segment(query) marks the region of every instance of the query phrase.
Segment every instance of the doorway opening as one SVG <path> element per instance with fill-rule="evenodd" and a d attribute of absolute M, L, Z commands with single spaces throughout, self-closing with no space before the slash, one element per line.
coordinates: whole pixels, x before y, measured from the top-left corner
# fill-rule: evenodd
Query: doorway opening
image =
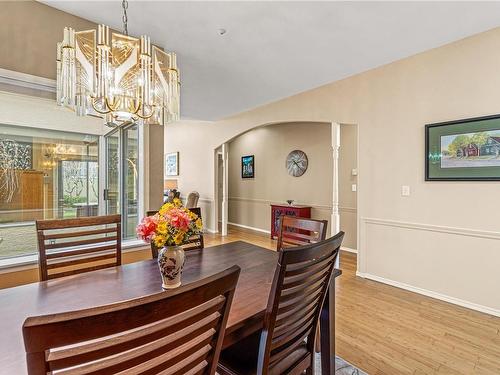
<path fill-rule="evenodd" d="M 358 188 L 358 126 L 353 124 L 302 122 L 284 122 L 269 124 L 254 128 L 228 140 L 224 145 L 215 150 L 214 180 L 215 184 L 215 214 L 217 226 L 221 234 L 226 223 L 239 227 L 269 234 L 271 225 L 270 204 L 286 204 L 287 199 L 294 200 L 296 204 L 311 206 L 312 218 L 329 220 L 329 234 L 334 235 L 341 229 L 346 233 L 343 250 L 357 252 L 358 242 L 357 192 Z M 302 177 L 292 177 L 286 172 L 285 161 L 287 153 L 296 149 L 303 149 L 310 157 L 308 169 Z M 254 154 L 256 170 L 254 179 L 243 179 L 240 174 L 241 156 Z M 228 159 L 231 167 L 228 173 L 224 156 Z M 226 193 L 231 184 L 231 197 Z M 272 141 L 279 138 L 280 144 Z M 314 175 L 315 180 L 308 181 Z"/>

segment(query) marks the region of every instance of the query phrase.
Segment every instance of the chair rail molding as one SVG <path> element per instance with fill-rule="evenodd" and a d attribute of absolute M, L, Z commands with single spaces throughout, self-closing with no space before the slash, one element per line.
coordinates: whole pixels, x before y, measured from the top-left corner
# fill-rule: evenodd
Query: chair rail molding
<path fill-rule="evenodd" d="M 500 232 L 496 231 L 488 231 L 473 229 L 453 227 L 430 224 L 416 223 L 394 220 L 375 218 L 369 218 L 363 217 L 362 220 L 363 224 L 367 224 L 393 227 L 409 229 L 443 233 L 489 239 L 500 240 Z"/>
<path fill-rule="evenodd" d="M 55 80 L 37 76 L 19 72 L 0 68 L 0 83 L 23 87 L 38 90 L 50 92 L 56 92 L 56 82 Z"/>

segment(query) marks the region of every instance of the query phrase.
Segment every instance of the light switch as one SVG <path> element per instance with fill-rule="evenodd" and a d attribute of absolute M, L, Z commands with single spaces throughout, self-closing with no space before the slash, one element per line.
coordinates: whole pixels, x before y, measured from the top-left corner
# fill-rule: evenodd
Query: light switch
<path fill-rule="evenodd" d="M 410 196 L 410 186 L 403 185 L 401 188 L 401 195 L 404 196 Z"/>
<path fill-rule="evenodd" d="M 357 185 L 356 184 L 352 184 L 351 186 L 352 192 L 356 192 L 357 190 Z"/>

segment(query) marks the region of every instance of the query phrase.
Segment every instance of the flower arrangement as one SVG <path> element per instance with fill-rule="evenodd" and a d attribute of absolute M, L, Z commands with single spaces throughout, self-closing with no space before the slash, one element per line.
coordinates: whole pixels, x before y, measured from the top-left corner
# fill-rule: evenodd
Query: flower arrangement
<path fill-rule="evenodd" d="M 182 206 L 180 199 L 175 198 L 172 203 L 165 203 L 161 208 L 158 213 L 152 216 L 144 217 L 140 224 L 136 228 L 138 238 L 142 239 L 149 243 L 153 242 L 156 247 L 161 248 L 165 246 L 178 246 L 185 243 L 194 235 L 201 234 L 202 230 L 202 219 L 186 208 Z"/>

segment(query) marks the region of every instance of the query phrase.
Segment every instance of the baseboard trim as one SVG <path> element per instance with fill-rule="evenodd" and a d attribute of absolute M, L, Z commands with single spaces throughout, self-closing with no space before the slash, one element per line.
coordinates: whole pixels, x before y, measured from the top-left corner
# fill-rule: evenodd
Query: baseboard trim
<path fill-rule="evenodd" d="M 407 284 L 366 273 L 356 272 L 356 276 L 368 279 L 385 284 L 409 291 L 446 302 L 480 312 L 488 314 L 493 316 L 500 317 L 500 310 L 470 302 L 443 294 L 436 292 L 424 289 Z"/>
<path fill-rule="evenodd" d="M 348 253 L 353 253 L 357 254 L 359 250 L 351 248 L 342 246 L 340 248 L 341 251 L 350 252 Z"/>
<path fill-rule="evenodd" d="M 214 234 L 212 233 L 217 233 L 219 232 L 214 229 L 210 228 L 204 228 L 204 231 Z"/>
<path fill-rule="evenodd" d="M 259 232 L 268 234 L 272 233 L 270 231 L 254 227 L 244 225 L 232 222 L 228 222 L 229 225 L 233 225 L 234 226 Z"/>

